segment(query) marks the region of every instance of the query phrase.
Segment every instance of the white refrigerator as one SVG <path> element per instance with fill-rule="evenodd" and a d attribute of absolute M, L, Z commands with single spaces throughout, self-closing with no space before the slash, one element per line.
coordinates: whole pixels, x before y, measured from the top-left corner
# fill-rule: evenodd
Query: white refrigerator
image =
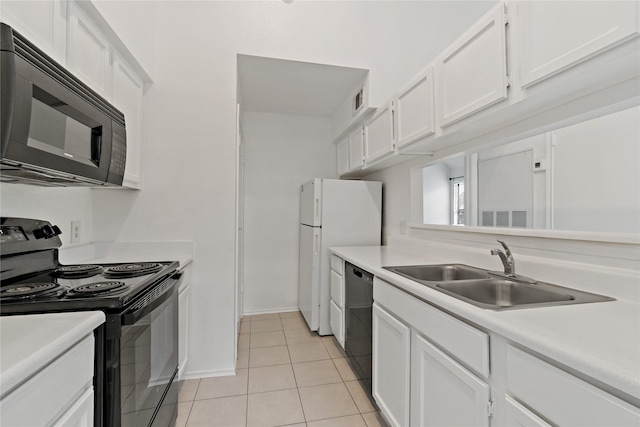
<path fill-rule="evenodd" d="M 329 316 L 330 304 L 330 255 L 327 248 L 334 246 L 357 246 L 380 245 L 381 237 L 382 186 L 380 182 L 350 180 L 322 179 L 316 178 L 301 186 L 299 268 L 298 298 L 300 310 L 312 331 L 316 331 L 321 335 L 332 335 Z"/>

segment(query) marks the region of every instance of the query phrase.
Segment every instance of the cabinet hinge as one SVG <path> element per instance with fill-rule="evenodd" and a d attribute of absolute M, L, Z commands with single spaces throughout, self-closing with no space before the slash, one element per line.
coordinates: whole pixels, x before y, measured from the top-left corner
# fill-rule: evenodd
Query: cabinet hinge
<path fill-rule="evenodd" d="M 511 75 L 507 75 L 505 80 L 506 82 L 506 87 L 509 88 L 511 87 Z"/>
<path fill-rule="evenodd" d="M 494 413 L 494 403 L 491 401 L 490 400 L 487 404 L 487 413 L 488 417 L 493 417 Z"/>

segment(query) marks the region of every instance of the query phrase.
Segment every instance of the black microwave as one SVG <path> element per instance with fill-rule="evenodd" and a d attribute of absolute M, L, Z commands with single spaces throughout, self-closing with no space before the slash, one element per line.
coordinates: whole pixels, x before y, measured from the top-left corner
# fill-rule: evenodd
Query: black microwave
<path fill-rule="evenodd" d="M 5 23 L 0 23 L 0 135 L 1 139 L 0 178 L 3 182 L 14 182 L 50 186 L 120 186 L 123 182 L 126 157 L 126 132 L 124 115 L 116 108 L 59 64 Z"/>

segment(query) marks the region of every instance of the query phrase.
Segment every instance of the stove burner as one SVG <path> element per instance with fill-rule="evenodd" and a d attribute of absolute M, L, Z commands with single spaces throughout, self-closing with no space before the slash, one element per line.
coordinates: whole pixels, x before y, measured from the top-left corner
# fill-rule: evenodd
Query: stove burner
<path fill-rule="evenodd" d="M 107 268 L 104 272 L 104 277 L 111 278 L 122 278 L 135 277 L 155 273 L 159 271 L 163 268 L 162 264 L 156 263 L 132 263 L 130 264 L 125 264 Z"/>
<path fill-rule="evenodd" d="M 86 265 L 76 265 L 64 266 L 59 268 L 54 271 L 54 275 L 58 277 L 65 278 L 83 278 L 92 276 L 100 273 L 104 270 L 101 266 L 88 264 Z"/>
<path fill-rule="evenodd" d="M 69 290 L 67 294 L 68 297 L 82 297 L 101 296 L 114 294 L 126 290 L 130 286 L 122 282 L 114 281 L 105 281 L 103 282 L 96 282 L 84 285 L 78 286 Z"/>
<path fill-rule="evenodd" d="M 45 282 L 38 282 L 34 283 L 25 283 L 6 286 L 0 290 L 0 301 L 8 301 L 30 299 L 34 299 L 52 296 L 59 296 L 64 293 L 64 289 L 60 284 Z"/>

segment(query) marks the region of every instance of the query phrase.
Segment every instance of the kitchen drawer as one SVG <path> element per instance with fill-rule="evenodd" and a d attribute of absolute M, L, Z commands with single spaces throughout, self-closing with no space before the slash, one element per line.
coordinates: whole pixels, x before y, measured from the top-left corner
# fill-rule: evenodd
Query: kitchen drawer
<path fill-rule="evenodd" d="M 92 334 L 68 350 L 21 385 L 9 393 L 0 403 L 0 425 L 11 426 L 25 426 L 48 425 L 69 411 L 80 396 L 92 389 L 94 362 L 94 338 Z"/>
<path fill-rule="evenodd" d="M 524 405 L 554 425 L 627 426 L 640 426 L 640 409 L 574 376 L 519 349 L 509 345 L 507 349 L 507 385 L 508 393 L 513 396 Z"/>
<path fill-rule="evenodd" d="M 339 308 L 344 308 L 344 297 L 345 293 L 344 284 L 344 277 L 332 270 L 330 276 L 330 292 L 331 298 L 334 302 Z"/>
<path fill-rule="evenodd" d="M 340 344 L 344 348 L 345 344 L 344 337 L 344 319 L 343 310 L 336 305 L 332 300 L 330 303 L 330 323 L 332 331 L 335 337 Z"/>
<path fill-rule="evenodd" d="M 376 277 L 374 281 L 374 301 L 400 316 L 416 330 L 457 360 L 486 379 L 489 374 L 489 335 L 457 319 Z"/>
<path fill-rule="evenodd" d="M 335 255 L 331 255 L 331 262 L 330 260 L 331 269 L 340 275 L 344 275 L 344 260 L 339 257 Z"/>

